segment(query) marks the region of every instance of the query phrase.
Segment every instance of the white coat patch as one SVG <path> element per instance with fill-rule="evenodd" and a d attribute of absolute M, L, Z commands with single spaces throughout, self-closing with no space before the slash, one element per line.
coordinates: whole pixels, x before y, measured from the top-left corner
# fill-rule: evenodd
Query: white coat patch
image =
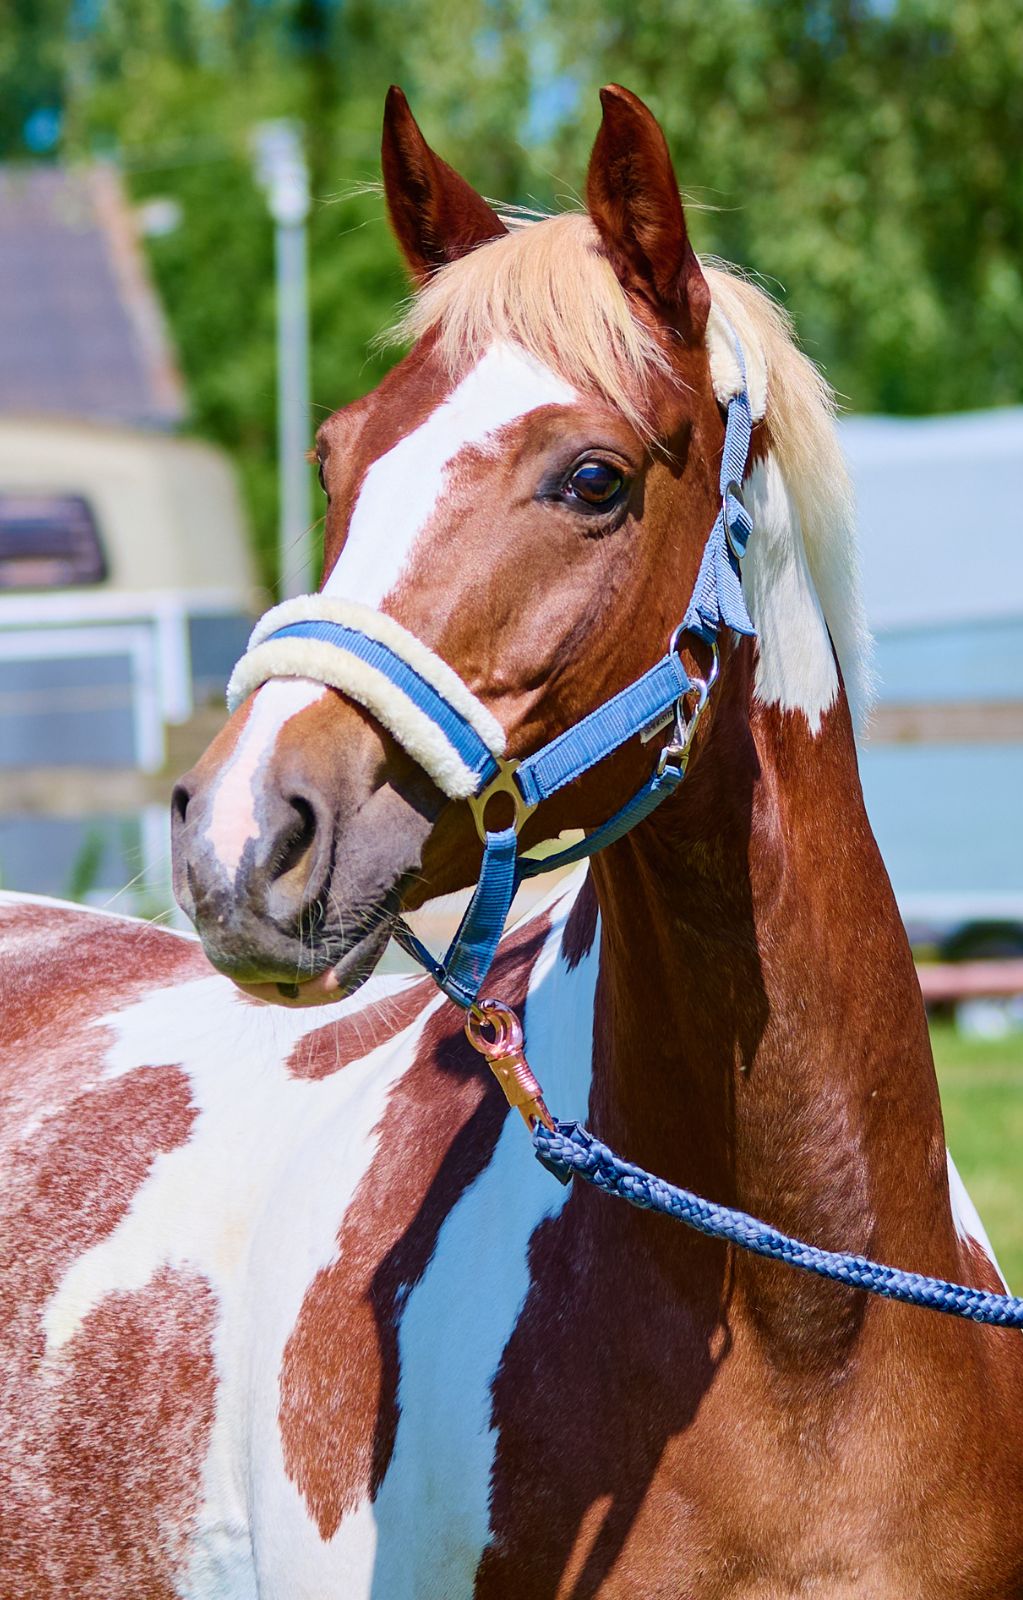
<path fill-rule="evenodd" d="M 744 483 L 745 498 L 754 524 L 741 579 L 751 616 L 757 629 L 756 699 L 787 711 L 803 710 L 812 733 L 818 733 L 823 715 L 835 702 L 839 686 L 838 670 L 824 614 L 809 568 L 798 510 L 775 459 L 771 455 L 752 469 Z"/>
<path fill-rule="evenodd" d="M 256 694 L 247 720 L 234 751 L 217 778 L 210 805 L 206 836 L 214 854 L 226 874 L 233 878 L 240 863 L 246 843 L 259 837 L 260 823 L 257 813 L 257 798 L 262 789 L 263 772 L 281 730 L 290 719 L 317 701 L 326 691 L 322 685 L 306 679 L 282 679 L 265 684 Z"/>
<path fill-rule="evenodd" d="M 159 989 L 94 1024 L 113 1033 L 102 1078 L 173 1064 L 187 1074 L 196 1116 L 186 1143 L 158 1155 L 116 1228 L 72 1263 L 45 1307 L 46 1361 L 58 1365 L 89 1312 L 112 1293 L 142 1288 L 165 1263 L 205 1277 L 216 1296 L 216 1410 L 203 1473 L 203 1500 L 191 1537 L 191 1559 L 180 1581 L 181 1600 L 255 1600 L 260 1594 L 295 1600 L 339 1594 L 355 1600 L 469 1600 L 478 1563 L 489 1540 L 489 1475 L 497 1444 L 491 1414 L 493 1381 L 528 1291 L 528 1247 L 536 1226 L 563 1206 L 566 1193 L 537 1166 L 519 1117 L 508 1114 L 490 1163 L 447 1215 L 424 1276 L 410 1294 L 400 1323 L 400 1416 L 392 1461 L 377 1497 L 363 1500 L 325 1541 L 284 1463 L 279 1418 L 282 1355 L 316 1275 L 336 1261 L 345 1215 L 374 1157 L 388 1100 L 417 1056 L 423 1028 L 443 1000 L 439 993 L 408 1027 L 333 1075 L 307 1079 L 290 1074 L 287 1061 L 304 1036 L 403 987 L 409 980 L 373 979 L 355 996 L 332 1007 L 293 1011 L 249 1004 L 224 978 L 212 977 Z M 559 1111 L 583 1116 L 587 1104 L 597 948 L 571 971 L 561 953 L 564 924 L 583 874 L 555 889 L 551 932 L 531 973 L 524 1015 L 531 1056 Z"/>
<path fill-rule="evenodd" d="M 307 1080 L 287 1072 L 288 1057 L 304 1036 L 412 981 L 374 978 L 356 996 L 335 1006 L 291 1011 L 247 1004 L 227 980 L 213 977 L 160 990 L 95 1024 L 116 1032 L 103 1075 L 108 1080 L 145 1066 L 176 1065 L 187 1074 L 197 1115 L 187 1143 L 158 1155 L 128 1211 L 110 1234 L 74 1261 L 47 1304 L 44 1320 L 48 1361 L 56 1363 L 91 1309 L 111 1293 L 142 1288 L 164 1263 L 204 1276 L 212 1286 L 219 1306 L 214 1348 L 217 1375 L 216 1410 L 204 1471 L 204 1498 L 192 1536 L 192 1560 L 181 1594 L 191 1600 L 251 1600 L 258 1594 L 289 1596 L 367 1593 L 376 1545 L 372 1517 L 365 1513 L 325 1547 L 295 1484 L 285 1472 L 278 1420 L 280 1368 L 283 1350 L 317 1271 L 333 1262 L 345 1212 L 375 1154 L 378 1129 L 391 1087 L 413 1062 L 421 1029 L 443 999 L 438 993 L 410 1027 L 327 1078 Z M 268 1498 L 275 1516 L 261 1526 L 251 1508 Z"/>
<path fill-rule="evenodd" d="M 974 1243 L 983 1251 L 1000 1277 L 1004 1288 L 1008 1291 L 1008 1286 L 999 1265 L 983 1223 L 949 1152 L 947 1152 L 948 1176 L 952 1215 L 958 1237 L 965 1243 Z"/>

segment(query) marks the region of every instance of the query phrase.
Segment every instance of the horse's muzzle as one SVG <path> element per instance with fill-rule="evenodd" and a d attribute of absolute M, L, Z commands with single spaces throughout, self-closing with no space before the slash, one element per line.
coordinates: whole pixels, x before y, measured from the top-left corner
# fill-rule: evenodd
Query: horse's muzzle
<path fill-rule="evenodd" d="M 216 817 L 215 796 L 196 770 L 176 784 L 172 800 L 172 851 L 174 892 L 179 904 L 195 925 L 209 957 L 219 969 L 242 981 L 300 981 L 323 967 L 315 954 L 325 917 L 325 898 L 330 888 L 333 824 L 332 808 L 310 785 L 286 793 L 264 783 L 248 823 L 236 822 L 232 833 L 225 834 L 224 822 Z"/>
<path fill-rule="evenodd" d="M 198 931 L 210 961 L 243 986 L 294 986 L 336 969 L 338 978 L 337 998 L 361 984 L 383 952 L 391 922 L 421 875 L 422 852 L 443 797 L 399 788 L 399 765 L 367 718 L 332 693 L 293 718 L 251 758 L 245 724 L 225 729 L 196 767 L 177 784 L 172 801 L 172 854 L 175 897 Z M 429 783 L 406 762 L 420 791 Z"/>

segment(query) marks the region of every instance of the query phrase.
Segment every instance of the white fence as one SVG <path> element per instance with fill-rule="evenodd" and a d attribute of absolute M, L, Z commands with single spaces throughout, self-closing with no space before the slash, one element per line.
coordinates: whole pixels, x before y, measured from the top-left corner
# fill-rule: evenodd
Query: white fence
<path fill-rule="evenodd" d="M 193 684 L 189 624 L 195 617 L 238 616 L 245 608 L 236 590 L 134 592 L 90 591 L 0 595 L 0 663 L 63 661 L 123 658 L 126 664 L 127 689 L 131 710 L 135 765 L 145 772 L 158 771 L 165 761 L 165 725 L 186 722 L 193 711 Z M 32 704 L 39 696 L 19 695 L 17 688 L 0 697 L 9 715 L 39 710 L 60 711 L 62 690 L 40 691 L 46 706 Z M 43 751 L 37 764 L 49 764 Z"/>

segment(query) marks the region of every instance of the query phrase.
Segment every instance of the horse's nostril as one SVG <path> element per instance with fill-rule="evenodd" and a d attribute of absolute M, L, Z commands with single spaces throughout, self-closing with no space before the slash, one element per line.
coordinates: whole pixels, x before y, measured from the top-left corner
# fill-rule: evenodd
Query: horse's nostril
<path fill-rule="evenodd" d="M 171 807 L 172 819 L 184 823 L 186 819 L 187 812 L 191 797 L 188 790 L 184 784 L 178 783 L 173 789 L 171 799 Z"/>
<path fill-rule="evenodd" d="M 301 796 L 289 796 L 289 804 L 295 815 L 293 828 L 281 832 L 276 844 L 272 859 L 268 865 L 268 881 L 273 882 L 283 877 L 300 865 L 314 842 L 317 827 L 315 813 L 312 806 Z"/>

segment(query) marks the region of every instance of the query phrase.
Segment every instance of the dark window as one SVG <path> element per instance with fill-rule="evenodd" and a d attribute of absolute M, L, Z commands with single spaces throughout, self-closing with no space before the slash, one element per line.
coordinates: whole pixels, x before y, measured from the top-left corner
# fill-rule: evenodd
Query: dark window
<path fill-rule="evenodd" d="M 82 497 L 12 493 L 0 493 L 0 590 L 54 588 L 98 583 L 107 576 L 107 567 L 95 521 L 88 504 Z"/>

